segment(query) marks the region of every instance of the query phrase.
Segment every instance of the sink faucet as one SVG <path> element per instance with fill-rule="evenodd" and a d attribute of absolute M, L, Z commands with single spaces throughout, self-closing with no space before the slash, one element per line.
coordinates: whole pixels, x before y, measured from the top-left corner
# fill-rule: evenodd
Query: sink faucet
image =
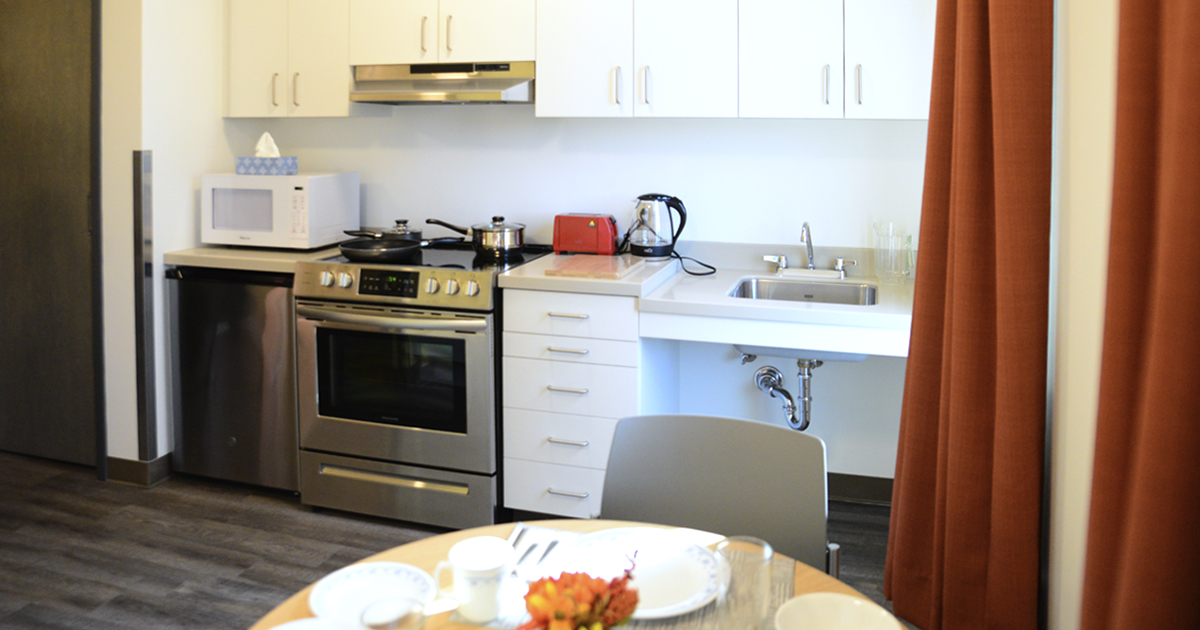
<path fill-rule="evenodd" d="M 813 251 L 811 231 L 808 223 L 804 221 L 801 231 L 801 242 L 807 245 L 807 257 L 808 261 L 806 269 L 813 270 L 815 269 L 813 257 Z"/>

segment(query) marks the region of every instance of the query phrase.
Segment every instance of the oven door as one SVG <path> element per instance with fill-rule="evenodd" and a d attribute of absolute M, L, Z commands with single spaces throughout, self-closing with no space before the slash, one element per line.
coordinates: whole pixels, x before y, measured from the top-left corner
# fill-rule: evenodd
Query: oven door
<path fill-rule="evenodd" d="M 496 473 L 496 418 L 492 315 L 437 312 L 298 300 L 296 326 L 300 440 L 301 449 L 393 462 L 485 474 Z"/>

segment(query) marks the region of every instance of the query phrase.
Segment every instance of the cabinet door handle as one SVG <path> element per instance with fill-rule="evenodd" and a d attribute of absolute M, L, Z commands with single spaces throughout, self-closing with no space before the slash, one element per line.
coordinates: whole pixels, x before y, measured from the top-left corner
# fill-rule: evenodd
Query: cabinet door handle
<path fill-rule="evenodd" d="M 621 101 L 620 90 L 622 81 L 621 80 L 621 66 L 616 66 L 614 74 L 614 85 L 613 90 L 616 105 L 620 105 Z"/>
<path fill-rule="evenodd" d="M 856 98 L 857 104 L 862 105 L 862 64 L 857 64 L 855 70 L 856 92 Z"/>
<path fill-rule="evenodd" d="M 293 102 L 294 106 L 299 107 L 300 105 L 298 97 L 298 81 L 300 73 L 296 72 L 293 77 L 293 84 L 292 88 L 293 96 Z"/>
<path fill-rule="evenodd" d="M 829 96 L 830 80 L 830 72 L 831 66 L 827 63 L 823 69 L 822 91 L 824 104 L 830 104 Z"/>
<path fill-rule="evenodd" d="M 556 348 L 558 347 L 547 347 L 547 351 L 552 352 L 572 354 L 583 356 L 589 354 L 590 350 L 586 349 Z"/>
<path fill-rule="evenodd" d="M 272 106 L 277 107 L 279 106 L 277 95 L 277 84 L 279 76 L 279 73 L 274 73 L 272 77 Z"/>
<path fill-rule="evenodd" d="M 583 448 L 588 446 L 591 442 L 586 440 L 582 441 L 565 440 L 552 437 L 548 437 L 546 441 L 555 444 L 574 446 Z"/>
<path fill-rule="evenodd" d="M 586 314 L 578 314 L 564 313 L 548 312 L 548 316 L 552 317 L 574 319 L 585 320 L 590 318 L 590 315 Z"/>
<path fill-rule="evenodd" d="M 643 98 L 645 106 L 650 104 L 650 85 L 651 81 L 650 72 L 650 66 L 647 65 L 644 69 L 643 80 Z"/>
<path fill-rule="evenodd" d="M 421 27 L 420 48 L 422 53 L 427 52 L 426 33 L 427 26 L 428 16 L 422 16 Z"/>
<path fill-rule="evenodd" d="M 451 38 L 451 29 L 452 15 L 448 15 L 446 21 L 446 48 L 447 52 L 452 51 Z"/>
<path fill-rule="evenodd" d="M 570 388 L 548 385 L 547 389 L 551 391 L 584 395 L 588 393 L 590 389 L 584 388 Z"/>
<path fill-rule="evenodd" d="M 562 496 L 580 499 L 585 499 L 589 497 L 591 493 L 585 492 L 581 493 L 557 490 L 551 487 L 547 489 L 548 493 L 553 495 Z"/>

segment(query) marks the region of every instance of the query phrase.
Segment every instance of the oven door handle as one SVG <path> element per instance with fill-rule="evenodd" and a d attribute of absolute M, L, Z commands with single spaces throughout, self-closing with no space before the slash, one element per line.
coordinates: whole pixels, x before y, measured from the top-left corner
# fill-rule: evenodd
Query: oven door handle
<path fill-rule="evenodd" d="M 484 319 L 465 319 L 378 316 L 357 314 L 311 306 L 297 304 L 296 314 L 313 319 L 337 323 L 371 326 L 399 331 L 408 330 L 428 330 L 484 332 L 488 327 L 488 322 Z"/>

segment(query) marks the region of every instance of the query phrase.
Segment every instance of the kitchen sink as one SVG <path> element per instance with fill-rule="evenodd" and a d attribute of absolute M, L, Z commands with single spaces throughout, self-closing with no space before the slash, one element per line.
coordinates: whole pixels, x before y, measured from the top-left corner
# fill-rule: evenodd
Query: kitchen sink
<path fill-rule="evenodd" d="M 877 303 L 877 287 L 873 284 L 837 282 L 823 282 L 772 277 L 748 277 L 740 280 L 728 294 L 733 297 L 762 300 L 829 303 L 855 305 L 873 305 Z"/>

